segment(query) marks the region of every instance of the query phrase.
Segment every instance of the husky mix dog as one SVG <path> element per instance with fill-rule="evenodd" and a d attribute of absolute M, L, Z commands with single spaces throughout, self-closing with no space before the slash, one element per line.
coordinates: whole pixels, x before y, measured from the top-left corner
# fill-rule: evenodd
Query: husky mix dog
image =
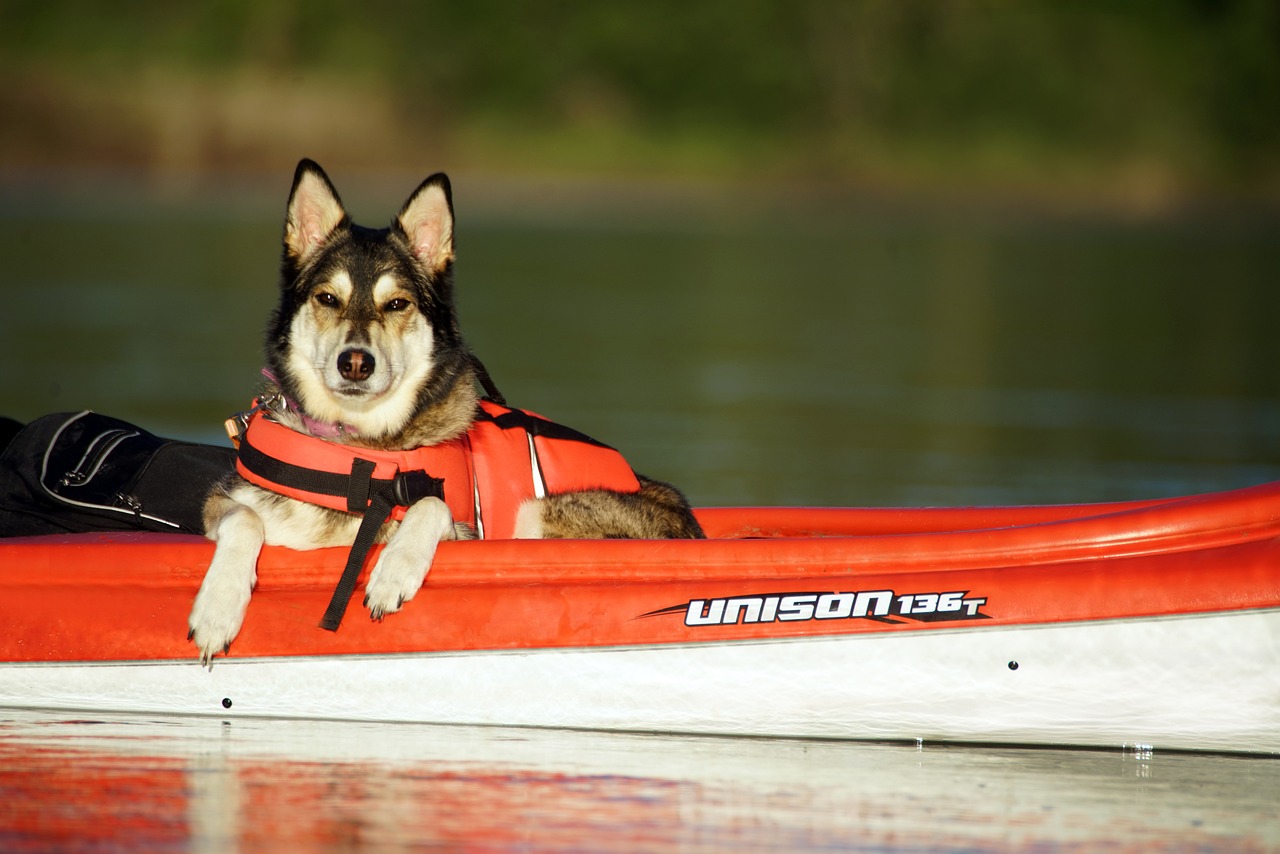
<path fill-rule="evenodd" d="M 461 336 L 453 299 L 454 221 L 450 184 L 444 173 L 428 177 L 412 194 L 388 228 L 372 229 L 352 224 L 329 178 L 317 164 L 304 159 L 296 170 L 285 219 L 280 295 L 266 337 L 266 384 L 259 399 L 269 402 L 271 418 L 298 432 L 370 449 L 405 450 L 447 442 L 467 432 L 477 415 L 479 367 Z M 240 630 L 256 579 L 256 562 L 264 543 L 302 550 L 353 544 L 362 516 L 323 507 L 256 486 L 234 473 L 213 489 L 204 509 L 205 532 L 217 545 L 189 618 L 190 635 L 204 664 L 228 648 Z M 516 538 L 667 538 L 703 536 L 685 497 L 672 486 L 638 476 L 639 492 L 583 491 L 529 499 L 518 508 Z M 429 496 L 410 505 L 399 522 L 389 521 L 378 531 L 378 541 L 387 543 L 367 580 L 365 602 L 374 620 L 396 611 L 421 588 L 440 540 L 475 536 L 468 526 L 456 523 L 443 499 Z"/>

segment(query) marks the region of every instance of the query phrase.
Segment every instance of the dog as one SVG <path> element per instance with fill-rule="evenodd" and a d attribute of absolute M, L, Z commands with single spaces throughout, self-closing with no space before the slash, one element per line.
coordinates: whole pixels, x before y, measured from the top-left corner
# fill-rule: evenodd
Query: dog
<path fill-rule="evenodd" d="M 328 176 L 315 162 L 303 159 L 296 169 L 285 217 L 279 300 L 267 327 L 263 384 L 246 440 L 256 427 L 277 431 L 287 448 L 297 438 L 355 458 L 477 445 L 480 425 L 524 424 L 533 465 L 538 468 L 536 443 L 565 437 L 574 453 L 603 453 L 597 442 L 519 410 L 504 410 L 479 395 L 478 383 L 496 392 L 462 337 L 454 302 L 454 216 L 451 185 L 445 173 L 434 174 L 417 186 L 388 228 L 372 229 L 353 224 Z M 244 444 L 236 471 L 214 487 L 203 506 L 204 531 L 217 545 L 189 616 L 189 634 L 205 666 L 229 648 L 241 628 L 256 580 L 256 562 L 264 543 L 305 550 L 354 543 L 373 506 L 358 502 L 336 510 L 272 487 L 250 473 Z M 704 536 L 684 495 L 672 486 L 625 470 L 621 489 L 609 481 L 571 481 L 568 490 L 542 483 L 543 471 L 535 471 L 533 495 L 521 496 L 509 531 L 488 534 L 521 538 L 699 538 Z M 474 538 L 479 523 L 462 504 L 445 502 L 453 481 L 426 470 L 426 497 L 403 499 L 399 517 L 377 525 L 376 540 L 386 544 L 367 580 L 364 602 L 375 621 L 397 611 L 421 589 L 440 540 Z"/>

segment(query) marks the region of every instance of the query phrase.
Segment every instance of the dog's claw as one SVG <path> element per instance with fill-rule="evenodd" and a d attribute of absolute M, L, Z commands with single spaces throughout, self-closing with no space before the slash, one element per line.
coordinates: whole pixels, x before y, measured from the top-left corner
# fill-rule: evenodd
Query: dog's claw
<path fill-rule="evenodd" d="M 219 649 L 211 644 L 207 645 L 202 643 L 197 638 L 197 633 L 195 628 L 190 628 L 187 637 L 188 641 L 196 641 L 199 654 L 199 660 L 202 666 L 212 668 L 213 661 L 216 656 L 220 654 L 225 655 L 229 654 L 231 645 L 230 640 L 224 642 Z"/>
<path fill-rule="evenodd" d="M 370 615 L 372 620 L 376 622 L 382 622 L 387 615 L 399 611 L 403 606 L 406 599 L 402 594 L 398 599 L 395 608 L 385 608 L 377 606 L 370 607 Z M 369 596 L 365 595 L 363 603 L 366 607 L 369 607 Z"/>

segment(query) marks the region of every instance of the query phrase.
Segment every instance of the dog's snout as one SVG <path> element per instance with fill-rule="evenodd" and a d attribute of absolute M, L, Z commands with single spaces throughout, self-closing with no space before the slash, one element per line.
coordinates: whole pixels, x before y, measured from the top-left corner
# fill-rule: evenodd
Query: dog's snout
<path fill-rule="evenodd" d="M 376 360 L 372 353 L 361 349 L 347 349 L 340 353 L 337 360 L 338 371 L 343 378 L 349 381 L 364 381 L 373 373 L 376 366 Z"/>

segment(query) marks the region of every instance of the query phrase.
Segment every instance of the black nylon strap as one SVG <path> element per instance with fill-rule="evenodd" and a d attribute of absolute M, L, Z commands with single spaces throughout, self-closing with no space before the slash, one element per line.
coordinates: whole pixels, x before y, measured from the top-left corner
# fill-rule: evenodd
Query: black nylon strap
<path fill-rule="evenodd" d="M 444 497 L 444 479 L 431 477 L 425 470 L 399 471 L 393 479 L 380 479 L 371 477 L 377 465 L 372 461 L 357 457 L 353 459 L 351 475 L 307 468 L 282 461 L 259 450 L 248 442 L 247 434 L 242 441 L 238 451 L 240 463 L 250 472 L 272 483 L 319 494 L 345 498 L 348 512 L 359 513 L 364 512 L 369 503 L 369 497 L 373 490 L 388 489 L 397 504 L 407 506 L 424 497 Z"/>
<path fill-rule="evenodd" d="M 382 486 L 374 490 L 372 499 L 365 513 L 342 574 L 320 623 L 321 628 L 331 631 L 337 630 L 345 613 L 364 563 L 380 529 L 390 516 L 394 505 L 390 487 Z"/>
<path fill-rule="evenodd" d="M 476 421 L 489 421 L 504 430 L 513 429 L 522 429 L 532 435 L 556 440 L 573 441 L 606 448 L 611 447 L 587 435 L 566 426 L 537 417 L 523 411 L 514 409 L 496 416 L 492 415 L 483 409 L 478 407 Z"/>
<path fill-rule="evenodd" d="M 352 464 L 351 474 L 348 481 L 346 497 L 348 512 L 357 513 L 363 513 L 369 505 L 369 498 L 372 481 L 372 475 L 376 468 L 375 463 L 361 458 L 354 458 Z"/>
<path fill-rule="evenodd" d="M 268 481 L 311 492 L 345 498 L 349 492 L 349 475 L 306 468 L 281 461 L 260 451 L 249 443 L 247 433 L 239 446 L 239 461 L 246 469 Z"/>
<path fill-rule="evenodd" d="M 373 478 L 376 463 L 359 457 L 353 459 L 350 475 L 320 471 L 287 463 L 263 453 L 249 443 L 247 433 L 239 446 L 239 459 L 246 469 L 270 482 L 310 492 L 344 498 L 348 512 L 364 514 L 345 567 L 319 626 L 334 632 L 340 625 L 366 559 L 380 529 L 387 522 L 395 506 L 409 506 L 425 497 L 444 498 L 444 481 L 420 470 L 400 472 L 391 480 Z"/>
<path fill-rule="evenodd" d="M 483 363 L 474 354 L 470 354 L 469 358 L 480 382 L 486 393 L 487 399 L 500 405 L 506 405 L 505 398 L 497 387 Z"/>

